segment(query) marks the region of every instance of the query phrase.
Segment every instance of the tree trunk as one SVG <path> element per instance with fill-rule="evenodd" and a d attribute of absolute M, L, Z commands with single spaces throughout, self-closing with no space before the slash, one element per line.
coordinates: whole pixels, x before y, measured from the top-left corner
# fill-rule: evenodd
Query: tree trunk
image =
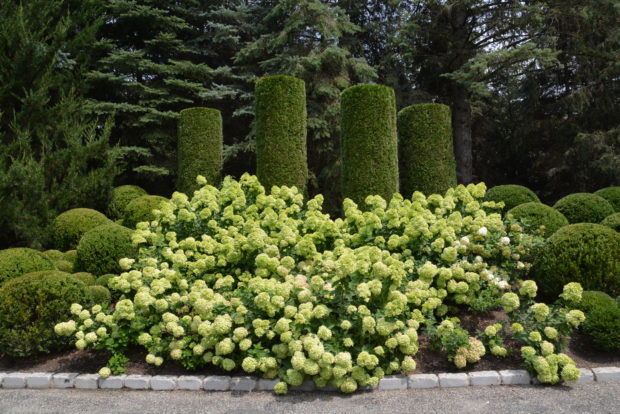
<path fill-rule="evenodd" d="M 457 179 L 460 184 L 470 184 L 473 180 L 473 161 L 472 138 L 472 131 L 471 108 L 468 93 L 465 87 L 461 85 L 454 85 L 452 96 L 452 121 L 454 148 L 457 167 Z"/>

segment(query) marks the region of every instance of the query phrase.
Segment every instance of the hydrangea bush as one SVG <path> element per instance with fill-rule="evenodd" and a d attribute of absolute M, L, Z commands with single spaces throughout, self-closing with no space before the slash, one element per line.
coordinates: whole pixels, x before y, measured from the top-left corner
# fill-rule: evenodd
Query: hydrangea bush
<path fill-rule="evenodd" d="M 132 237 L 139 250 L 138 257 L 120 260 L 124 272 L 108 281 L 108 286 L 122 298 L 112 307 L 98 306 L 88 309 L 78 304 L 72 305 L 73 320 L 56 325 L 58 335 L 75 335 L 77 348 L 107 349 L 113 356 L 100 374 L 123 373 L 126 348 L 135 343 L 148 349 L 147 363 L 161 365 L 165 359 L 175 360 L 191 370 L 211 363 L 229 371 L 239 369 L 266 378 L 281 378 L 274 391 L 285 394 L 289 385 L 299 385 L 310 378 L 319 386 L 333 385 L 344 392 L 352 392 L 361 386 L 374 386 L 386 374 L 414 371 L 420 329 L 441 320 L 438 329 L 447 335 L 459 325 L 449 321 L 450 315 L 472 303 L 494 302 L 479 300 L 490 292 L 500 298 L 529 267 L 524 258 L 539 239 L 523 233 L 518 223 L 504 223 L 494 202 L 483 202 L 485 184 L 461 186 L 448 190 L 444 196 L 414 193 L 408 201 L 397 194 L 389 202 L 377 196 L 368 196 L 364 210 L 348 199 L 344 203 L 344 217 L 333 220 L 321 210 L 323 199 L 320 195 L 306 202 L 296 188 L 274 186 L 268 195 L 254 176 L 245 175 L 238 181 L 226 177 L 221 189 L 206 185 L 204 178 L 199 177 L 200 188 L 191 199 L 179 192 L 157 210 L 153 221 L 139 223 Z M 468 337 L 454 348 L 453 359 L 457 365 L 479 359 L 485 352 L 482 341 Z"/>

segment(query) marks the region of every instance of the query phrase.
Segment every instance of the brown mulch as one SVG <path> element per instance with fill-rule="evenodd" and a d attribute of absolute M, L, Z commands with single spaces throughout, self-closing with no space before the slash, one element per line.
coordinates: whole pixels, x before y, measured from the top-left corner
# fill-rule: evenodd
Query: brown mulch
<path fill-rule="evenodd" d="M 104 352 L 97 352 L 90 350 L 73 350 L 24 359 L 6 357 L 0 358 L 0 371 L 41 372 L 61 372 L 94 373 L 105 365 L 109 356 Z M 505 343 L 512 354 L 502 358 L 487 354 L 477 363 L 460 370 L 448 361 L 444 354 L 428 349 L 428 342 L 425 334 L 420 334 L 420 350 L 414 358 L 417 364 L 416 373 L 458 372 L 508 369 L 522 369 L 520 353 L 520 344 L 512 341 Z M 126 367 L 127 374 L 163 375 L 186 375 L 190 373 L 198 375 L 232 375 L 214 366 L 203 367 L 191 373 L 179 364 L 168 360 L 158 368 L 145 362 L 146 351 L 138 346 L 128 353 L 129 362 Z M 576 331 L 569 342 L 568 348 L 564 352 L 573 359 L 578 367 L 590 368 L 604 366 L 620 366 L 620 352 L 603 352 L 596 350 L 584 335 Z M 461 325 L 473 334 L 499 319 L 505 319 L 503 312 L 491 312 L 486 314 L 470 314 L 461 316 Z"/>

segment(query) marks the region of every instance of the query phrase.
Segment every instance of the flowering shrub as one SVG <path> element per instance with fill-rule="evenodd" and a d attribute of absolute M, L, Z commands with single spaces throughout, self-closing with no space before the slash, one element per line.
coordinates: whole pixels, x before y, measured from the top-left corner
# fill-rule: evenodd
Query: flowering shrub
<path fill-rule="evenodd" d="M 275 392 L 286 393 L 288 385 L 298 385 L 310 378 L 319 386 L 331 384 L 345 392 L 354 392 L 359 386 L 374 385 L 386 374 L 414 371 L 419 329 L 480 298 L 490 290 L 502 294 L 529 265 L 523 261 L 536 237 L 523 234 L 519 225 L 503 222 L 494 202 L 482 202 L 485 184 L 461 186 L 448 190 L 444 196 L 415 193 L 409 201 L 396 194 L 389 203 L 377 196 L 367 197 L 365 212 L 349 199 L 344 202 L 344 218 L 334 220 L 321 211 L 322 195 L 305 202 L 296 188 L 274 187 L 268 196 L 254 176 L 244 175 L 239 182 L 227 177 L 221 189 L 205 185 L 190 198 L 177 192 L 155 212 L 155 221 L 139 223 L 132 237 L 139 250 L 138 257 L 119 260 L 124 272 L 108 281 L 108 286 L 122 296 L 113 308 L 72 306 L 73 320 L 56 325 L 58 335 L 75 335 L 77 348 L 107 349 L 113 355 L 101 376 L 122 372 L 127 345 L 136 343 L 148 349 L 147 362 L 159 366 L 168 358 L 192 369 L 211 363 L 229 371 L 239 368 L 266 378 L 282 378 Z M 486 352 L 481 341 L 468 337 L 453 347 L 453 358 L 456 364 L 473 363 Z M 439 336 L 449 337 L 459 324 L 441 322 Z M 509 292 L 501 302 L 519 309 L 519 296 Z"/>

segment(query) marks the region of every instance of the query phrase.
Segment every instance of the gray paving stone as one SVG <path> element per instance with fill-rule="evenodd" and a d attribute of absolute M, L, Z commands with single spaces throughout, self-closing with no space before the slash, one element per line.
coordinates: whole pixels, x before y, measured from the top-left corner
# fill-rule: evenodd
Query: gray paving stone
<path fill-rule="evenodd" d="M 172 390 L 176 389 L 177 380 L 177 376 L 162 375 L 156 376 L 151 377 L 150 384 L 150 389 L 158 391 L 168 390 Z"/>
<path fill-rule="evenodd" d="M 577 383 L 589 383 L 594 382 L 594 374 L 591 369 L 585 368 L 581 368 L 579 369 L 581 373 L 580 377 L 577 381 Z"/>
<path fill-rule="evenodd" d="M 141 390 L 148 389 L 150 385 L 150 376 L 146 375 L 127 375 L 124 380 L 124 387 L 130 389 Z"/>
<path fill-rule="evenodd" d="M 525 385 L 530 384 L 531 380 L 529 373 L 525 370 L 500 370 L 499 372 L 501 376 L 502 380 L 502 384 L 507 385 Z"/>
<path fill-rule="evenodd" d="M 73 388 L 75 379 L 79 375 L 76 373 L 55 373 L 52 378 L 52 384 L 53 388 Z"/>
<path fill-rule="evenodd" d="M 249 392 L 254 390 L 257 386 L 257 382 L 254 377 L 246 376 L 241 377 L 233 377 L 230 382 L 230 389 L 233 391 L 240 391 Z"/>
<path fill-rule="evenodd" d="M 620 381 L 620 367 L 599 367 L 597 368 L 592 368 L 596 381 Z"/>
<path fill-rule="evenodd" d="M 407 389 L 408 379 L 405 375 L 391 375 L 390 376 L 386 376 L 379 381 L 379 386 L 378 386 L 380 390 L 400 390 Z"/>
<path fill-rule="evenodd" d="M 98 389 L 98 384 L 99 374 L 82 374 L 75 377 L 74 382 L 74 387 L 81 389 Z"/>
<path fill-rule="evenodd" d="M 122 375 L 120 376 L 111 376 L 107 378 L 99 378 L 98 381 L 99 388 L 104 389 L 119 389 L 123 388 L 124 384 L 124 380 L 126 377 L 126 375 Z"/>
<path fill-rule="evenodd" d="M 26 384 L 26 373 L 14 372 L 12 373 L 7 373 L 3 379 L 2 386 L 6 389 L 12 389 L 25 388 Z"/>
<path fill-rule="evenodd" d="M 280 379 L 268 379 L 262 378 L 258 380 L 256 391 L 273 391 L 274 388 L 276 384 L 280 382 Z"/>
<path fill-rule="evenodd" d="M 290 386 L 288 389 L 291 391 L 298 391 L 307 392 L 314 391 L 316 387 L 315 386 L 314 382 L 309 380 L 304 382 L 301 385 L 297 386 Z"/>
<path fill-rule="evenodd" d="M 179 376 L 177 380 L 177 388 L 180 390 L 201 390 L 203 386 L 203 382 L 204 378 L 203 376 Z"/>
<path fill-rule="evenodd" d="M 226 391 L 230 389 L 231 381 L 231 377 L 225 376 L 207 376 L 203 382 L 203 389 L 209 391 Z"/>
<path fill-rule="evenodd" d="M 469 376 L 465 373 L 438 373 L 439 383 L 440 387 L 445 388 L 458 387 L 462 387 L 469 386 Z"/>
<path fill-rule="evenodd" d="M 475 372 L 470 372 L 469 374 L 470 382 L 472 386 L 480 386 L 501 385 L 501 378 L 500 374 L 496 371 L 477 371 Z"/>
<path fill-rule="evenodd" d="M 48 372 L 40 372 L 38 373 L 28 373 L 26 376 L 26 387 L 33 389 L 46 389 L 50 388 L 53 374 Z"/>
<path fill-rule="evenodd" d="M 408 376 L 408 387 L 411 388 L 425 389 L 426 388 L 434 388 L 439 386 L 439 380 L 436 374 L 412 374 Z"/>

